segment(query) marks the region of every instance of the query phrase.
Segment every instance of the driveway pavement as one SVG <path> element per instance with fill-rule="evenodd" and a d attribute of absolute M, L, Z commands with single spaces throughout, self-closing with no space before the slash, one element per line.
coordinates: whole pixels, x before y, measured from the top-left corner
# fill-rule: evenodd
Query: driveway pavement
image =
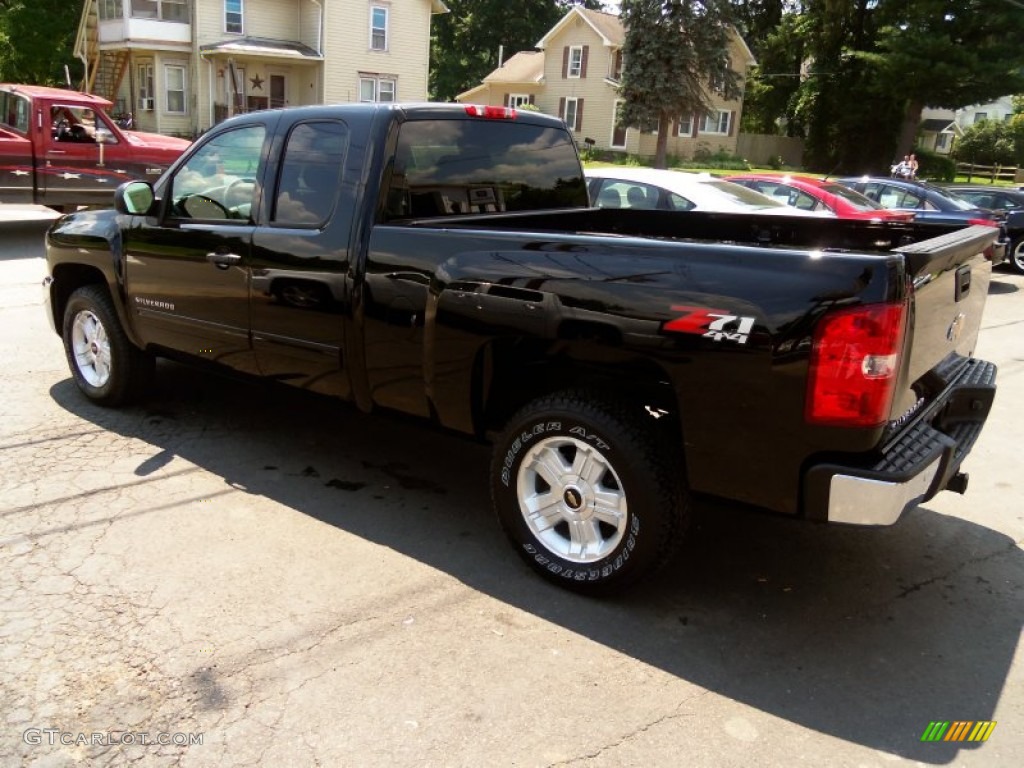
<path fill-rule="evenodd" d="M 1020 638 L 1024 609 L 1024 482 L 1019 449 L 1024 418 L 1024 277 L 999 273 L 993 282 L 978 354 L 1000 364 L 1000 390 L 991 420 L 965 467 L 972 477 L 967 496 L 943 494 L 890 529 L 829 528 L 705 502 L 683 554 L 658 580 L 611 600 L 586 600 L 548 585 L 528 572 L 503 539 L 488 505 L 486 448 L 403 419 L 363 415 L 342 404 L 161 363 L 153 395 L 141 406 L 114 411 L 95 407 L 78 396 L 40 306 L 40 222 L 0 227 L 0 561 L 0 766 L 715 766 L 1018 766 L 1024 751 L 1024 676 Z M 934 720 L 998 721 L 986 743 L 926 743 L 921 735 Z"/>

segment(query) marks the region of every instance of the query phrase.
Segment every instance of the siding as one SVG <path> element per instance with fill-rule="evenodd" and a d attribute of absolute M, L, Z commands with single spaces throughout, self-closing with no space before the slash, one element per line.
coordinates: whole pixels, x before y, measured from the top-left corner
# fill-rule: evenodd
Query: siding
<path fill-rule="evenodd" d="M 396 99 L 402 101 L 421 101 L 426 99 L 429 55 L 430 0 L 415 0 L 404 2 L 378 3 L 389 8 L 388 51 L 374 51 L 370 49 L 370 8 L 373 3 L 368 0 L 324 0 L 325 11 L 324 51 L 326 62 L 324 77 L 324 99 L 328 102 L 358 101 L 359 72 L 391 77 L 396 80 Z"/>

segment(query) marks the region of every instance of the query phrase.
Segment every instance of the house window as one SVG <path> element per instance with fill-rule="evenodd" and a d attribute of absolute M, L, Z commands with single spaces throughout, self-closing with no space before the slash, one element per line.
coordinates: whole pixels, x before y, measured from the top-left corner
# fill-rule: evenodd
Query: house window
<path fill-rule="evenodd" d="M 610 59 L 609 78 L 618 82 L 621 78 L 623 65 L 623 55 L 621 49 L 617 49 L 612 52 Z"/>
<path fill-rule="evenodd" d="M 225 0 L 224 5 L 225 32 L 232 33 L 243 34 L 243 0 Z"/>
<path fill-rule="evenodd" d="M 123 18 L 123 11 L 122 0 L 100 0 L 99 7 L 99 18 L 102 20 L 119 19 Z"/>
<path fill-rule="evenodd" d="M 188 0 L 161 0 L 159 14 L 159 18 L 166 21 L 187 22 L 189 13 Z"/>
<path fill-rule="evenodd" d="M 974 116 L 974 123 L 978 123 L 987 120 L 987 112 L 976 112 Z"/>
<path fill-rule="evenodd" d="M 936 137 L 935 146 L 936 150 L 941 151 L 946 151 L 949 145 L 950 133 L 939 133 Z"/>
<path fill-rule="evenodd" d="M 728 135 L 730 124 L 730 111 L 716 110 L 707 114 L 704 119 L 701 129 L 701 133 Z"/>
<path fill-rule="evenodd" d="M 677 127 L 676 136 L 693 136 L 693 115 L 691 114 L 679 119 L 677 123 Z"/>
<path fill-rule="evenodd" d="M 518 108 L 531 103 L 531 96 L 527 94 L 510 94 L 508 100 L 507 106 L 514 108 Z"/>
<path fill-rule="evenodd" d="M 371 77 L 360 77 L 359 100 L 362 102 L 393 102 L 396 98 L 396 81 L 392 79 Z"/>
<path fill-rule="evenodd" d="M 380 6 L 371 6 L 370 21 L 370 46 L 371 50 L 384 51 L 388 50 L 388 19 L 389 13 L 387 8 Z"/>
<path fill-rule="evenodd" d="M 562 117 L 568 127 L 572 130 L 577 132 L 581 130 L 582 114 L 582 105 L 583 99 L 572 97 L 565 99 Z"/>
<path fill-rule="evenodd" d="M 134 18 L 153 19 L 158 18 L 159 8 L 159 4 L 157 0 L 131 0 L 131 16 Z"/>
<path fill-rule="evenodd" d="M 184 66 L 176 65 L 168 65 L 164 67 L 166 102 L 166 112 L 173 114 L 184 114 L 186 110 L 186 71 Z"/>
<path fill-rule="evenodd" d="M 137 65 L 138 109 L 140 111 L 152 111 L 154 108 L 154 69 L 152 63 L 145 63 Z"/>
<path fill-rule="evenodd" d="M 570 78 L 580 78 L 582 73 L 583 57 L 583 46 L 571 46 L 569 50 L 567 76 Z"/>
<path fill-rule="evenodd" d="M 131 0 L 131 17 L 136 18 L 159 19 L 167 21 L 188 21 L 188 0 Z M 115 0 L 119 10 L 121 4 L 120 0 Z M 121 12 L 118 10 L 118 19 Z"/>

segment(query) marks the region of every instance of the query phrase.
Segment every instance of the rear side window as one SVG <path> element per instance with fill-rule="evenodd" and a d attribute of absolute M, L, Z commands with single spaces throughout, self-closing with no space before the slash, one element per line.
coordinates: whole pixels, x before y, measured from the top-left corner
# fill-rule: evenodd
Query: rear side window
<path fill-rule="evenodd" d="M 408 121 L 400 127 L 395 159 L 385 195 L 384 220 L 575 207 L 588 207 L 587 190 L 574 145 L 563 130 L 513 121 L 467 119 Z"/>
<path fill-rule="evenodd" d="M 349 134 L 347 126 L 339 121 L 318 121 L 297 124 L 289 135 L 284 153 L 271 220 L 276 226 L 320 227 L 325 224 L 337 200 Z"/>

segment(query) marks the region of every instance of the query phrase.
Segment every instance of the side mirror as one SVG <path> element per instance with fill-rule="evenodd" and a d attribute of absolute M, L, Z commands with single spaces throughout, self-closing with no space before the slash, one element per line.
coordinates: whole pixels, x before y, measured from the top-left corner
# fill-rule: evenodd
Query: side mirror
<path fill-rule="evenodd" d="M 152 186 L 146 181 L 129 181 L 120 185 L 115 192 L 114 199 L 114 207 L 120 213 L 132 215 L 149 215 L 154 207 L 155 196 Z"/>
<path fill-rule="evenodd" d="M 97 128 L 94 135 L 95 142 L 101 144 L 111 144 L 115 143 L 115 138 L 112 132 L 102 128 Z"/>

